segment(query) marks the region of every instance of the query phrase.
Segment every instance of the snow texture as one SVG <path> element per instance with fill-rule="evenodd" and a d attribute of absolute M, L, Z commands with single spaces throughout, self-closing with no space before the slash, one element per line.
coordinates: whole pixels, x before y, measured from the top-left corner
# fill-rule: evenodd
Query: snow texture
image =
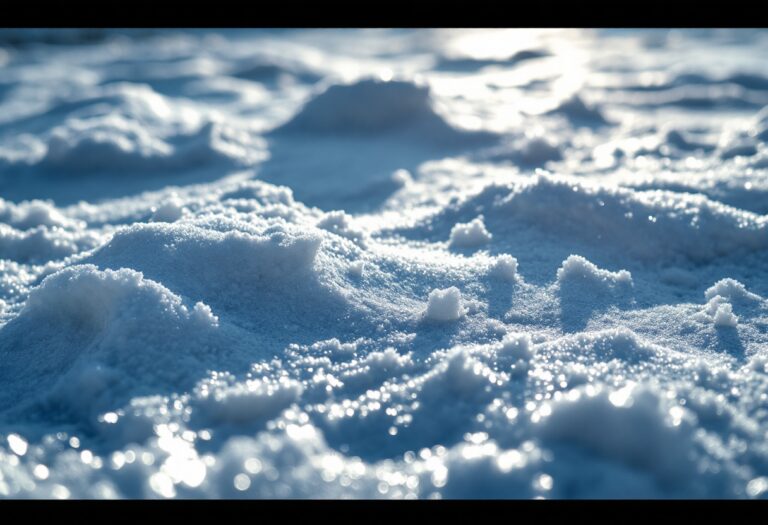
<path fill-rule="evenodd" d="M 4 29 L 0 39 L 0 498 L 768 498 L 768 91 L 766 30 L 108 30 Z"/>
<path fill-rule="evenodd" d="M 457 287 L 451 287 L 447 289 L 436 289 L 430 292 L 428 299 L 428 303 L 426 313 L 426 318 L 438 321 L 451 321 L 460 318 L 464 312 L 461 299 L 461 293 Z"/>

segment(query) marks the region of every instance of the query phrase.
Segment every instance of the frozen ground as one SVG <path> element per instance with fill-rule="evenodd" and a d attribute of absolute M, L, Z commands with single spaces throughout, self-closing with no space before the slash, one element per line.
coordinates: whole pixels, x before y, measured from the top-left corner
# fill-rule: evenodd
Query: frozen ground
<path fill-rule="evenodd" d="M 764 31 L 250 31 L 32 32 L 0 31 L 0 496 L 17 498 L 305 497 L 423 498 L 768 497 L 768 34 Z"/>

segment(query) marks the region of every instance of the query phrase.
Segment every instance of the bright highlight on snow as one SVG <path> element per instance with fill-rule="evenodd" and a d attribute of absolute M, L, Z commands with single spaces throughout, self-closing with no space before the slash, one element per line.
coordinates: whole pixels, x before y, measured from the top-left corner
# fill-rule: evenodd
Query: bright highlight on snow
<path fill-rule="evenodd" d="M 768 121 L 767 32 L 763 30 L 32 30 L 0 30 L 0 498 L 768 498 Z"/>
<path fill-rule="evenodd" d="M 429 293 L 426 315 L 427 318 L 438 321 L 449 321 L 458 319 L 465 313 L 461 301 L 461 293 L 457 287 L 452 287 L 447 289 L 436 289 Z"/>

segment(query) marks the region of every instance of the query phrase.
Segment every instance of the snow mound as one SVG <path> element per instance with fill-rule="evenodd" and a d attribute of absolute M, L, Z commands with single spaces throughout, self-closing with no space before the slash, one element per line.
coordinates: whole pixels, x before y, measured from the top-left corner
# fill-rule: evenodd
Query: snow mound
<path fill-rule="evenodd" d="M 542 167 L 548 163 L 563 160 L 563 154 L 562 147 L 549 138 L 540 136 L 524 136 L 505 144 L 488 148 L 477 155 L 481 159 L 496 162 L 511 162 L 518 165 L 522 168 L 531 168 Z"/>
<path fill-rule="evenodd" d="M 106 405 L 131 392 L 152 385 L 183 384 L 203 363 L 211 350 L 205 348 L 218 326 L 218 319 L 204 303 L 190 304 L 157 282 L 145 278 L 141 273 L 128 269 L 102 271 L 92 265 L 78 265 L 68 267 L 46 278 L 41 285 L 33 290 L 20 314 L 2 329 L 3 336 L 0 354 L 4 363 L 2 378 L 5 385 L 0 401 L 3 409 L 33 401 L 35 396 L 55 396 L 49 402 L 63 405 L 64 410 L 90 412 L 92 407 Z M 37 367 L 29 367 L 25 350 L 32 347 L 39 349 L 34 358 Z M 177 337 L 183 333 L 199 337 L 198 343 L 189 343 Z"/>
<path fill-rule="evenodd" d="M 138 224 L 117 232 L 109 242 L 94 253 L 90 260 L 104 266 L 140 268 L 161 276 L 164 282 L 176 282 L 182 285 L 197 286 L 202 290 L 219 287 L 233 291 L 240 286 L 270 286 L 275 283 L 293 280 L 303 275 L 311 275 L 321 238 L 314 232 L 305 233 L 290 225 L 279 223 L 259 229 L 231 221 L 209 223 L 201 220 L 198 224 L 185 222 L 168 224 L 164 223 Z"/>
<path fill-rule="evenodd" d="M 705 299 L 710 300 L 716 296 L 720 296 L 731 301 L 739 300 L 760 301 L 761 297 L 748 291 L 743 283 L 731 278 L 725 278 L 717 282 L 705 291 Z"/>
<path fill-rule="evenodd" d="M 706 290 L 704 294 L 707 302 L 702 310 L 693 316 L 696 320 L 706 323 L 712 323 L 715 327 L 728 328 L 736 328 L 739 324 L 739 318 L 734 312 L 734 304 L 738 306 L 742 312 L 749 314 L 756 307 L 762 306 L 763 302 L 762 297 L 747 290 L 743 283 L 731 278 L 726 278 L 718 281 Z"/>
<path fill-rule="evenodd" d="M 33 228 L 21 231 L 0 222 L 0 258 L 26 263 L 37 263 L 60 259 L 98 245 L 101 237 L 97 234 L 77 229 L 73 231 L 57 227 L 37 226 Z"/>
<path fill-rule="evenodd" d="M 591 286 L 598 286 L 612 288 L 618 286 L 632 286 L 633 283 L 631 273 L 623 269 L 617 272 L 612 272 L 600 269 L 595 265 L 583 257 L 578 255 L 571 255 L 563 262 L 561 267 L 557 270 L 557 281 L 561 284 L 580 283 L 587 284 Z"/>
<path fill-rule="evenodd" d="M 28 230 L 38 226 L 72 228 L 86 226 L 82 222 L 67 217 L 63 214 L 49 201 L 34 200 L 16 203 L 0 199 L 0 221 L 13 227 L 20 230 Z"/>
<path fill-rule="evenodd" d="M 379 135 L 394 132 L 413 132 L 418 140 L 453 143 L 475 139 L 486 140 L 493 138 L 492 134 L 464 131 L 450 125 L 433 108 L 429 88 L 405 81 L 382 81 L 374 79 L 364 79 L 351 84 L 334 84 L 312 99 L 289 121 L 275 131 L 275 133 L 328 134 L 359 136 Z"/>
<path fill-rule="evenodd" d="M 652 361 L 660 356 L 664 356 L 666 352 L 664 348 L 649 343 L 641 338 L 633 331 L 625 327 L 620 327 L 603 330 L 581 333 L 571 336 L 567 336 L 545 345 L 558 354 L 567 355 L 577 354 L 587 356 L 599 362 L 609 361 L 616 359 L 629 363 L 641 361 Z"/>
<path fill-rule="evenodd" d="M 72 119 L 52 130 L 47 142 L 45 155 L 40 162 L 51 170 L 81 172 L 108 171 L 147 171 L 192 169 L 210 164 L 227 163 L 232 166 L 248 166 L 266 158 L 263 139 L 242 130 L 236 130 L 227 126 L 210 122 L 199 128 L 196 132 L 168 137 L 153 133 L 138 121 L 113 114 L 102 117 L 87 119 Z"/>
<path fill-rule="evenodd" d="M 451 231 L 449 241 L 449 246 L 453 248 L 471 248 L 480 246 L 488 243 L 492 240 L 492 235 L 488 231 L 485 226 L 481 217 L 477 217 L 468 223 L 460 224 L 456 224 Z"/>
<path fill-rule="evenodd" d="M 510 333 L 510 334 L 505 335 L 497 352 L 502 355 L 510 356 L 516 359 L 530 360 L 533 355 L 533 343 L 530 334 L 524 333 Z"/>
<path fill-rule="evenodd" d="M 53 129 L 47 143 L 47 150 L 42 162 L 52 168 L 78 170 L 131 169 L 152 168 L 153 164 L 160 163 L 172 157 L 172 147 L 164 141 L 153 136 L 139 123 L 115 115 L 98 119 L 84 120 L 73 120 L 64 125 Z"/>
<path fill-rule="evenodd" d="M 564 100 L 559 106 L 552 110 L 547 114 L 561 115 L 568 119 L 571 123 L 579 125 L 589 125 L 598 126 L 611 124 L 603 115 L 600 109 L 596 106 L 585 103 L 578 94 L 574 94 L 571 98 Z"/>
<path fill-rule="evenodd" d="M 713 315 L 713 322 L 716 327 L 736 327 L 738 324 L 738 317 L 733 314 L 732 305 L 728 303 L 717 304 L 716 310 Z"/>
<path fill-rule="evenodd" d="M 198 410 L 194 413 L 202 425 L 216 425 L 224 423 L 235 424 L 252 423 L 272 419 L 298 399 L 303 389 L 300 383 L 288 379 L 284 377 L 276 380 L 268 378 L 247 380 L 243 382 L 236 382 L 233 376 L 225 374 L 219 374 L 198 384 L 195 390 L 195 397 L 192 403 Z"/>
<path fill-rule="evenodd" d="M 425 314 L 425 318 L 437 321 L 451 321 L 456 320 L 464 315 L 464 310 L 462 304 L 462 298 L 460 290 L 454 286 L 446 289 L 435 289 L 431 291 L 428 297 L 428 304 Z"/>
<path fill-rule="evenodd" d="M 727 257 L 755 250 L 760 251 L 768 248 L 768 219 L 763 216 L 731 207 L 699 195 L 661 191 L 635 191 L 630 189 L 590 184 L 568 177 L 538 175 L 528 181 L 506 184 L 491 183 L 478 193 L 468 196 L 424 221 L 430 227 L 475 215 L 482 208 L 485 223 L 494 233 L 495 242 L 515 238 L 521 223 L 537 229 L 596 245 L 609 245 L 641 260 L 656 260 L 705 262 L 718 257 Z"/>
<path fill-rule="evenodd" d="M 718 295 L 713 295 L 707 302 L 703 310 L 695 315 L 694 318 L 702 322 L 711 323 L 716 327 L 736 328 L 738 325 L 739 318 L 733 313 L 733 306 L 726 297 Z"/>
<path fill-rule="evenodd" d="M 157 222 L 174 222 L 183 217 L 185 210 L 182 200 L 177 196 L 171 196 L 157 207 L 153 209 L 151 220 Z"/>
<path fill-rule="evenodd" d="M 317 222 L 317 227 L 329 231 L 352 241 L 362 248 L 366 248 L 366 233 L 361 229 L 354 225 L 354 219 L 349 215 L 342 211 L 333 211 L 325 214 L 321 220 Z"/>
<path fill-rule="evenodd" d="M 351 333 L 368 330 L 380 313 L 391 311 L 391 305 L 374 300 L 353 290 L 359 281 L 349 282 L 348 271 L 349 263 L 360 258 L 360 248 L 347 239 L 312 226 L 308 217 L 305 223 L 291 224 L 281 218 L 259 219 L 257 214 L 246 213 L 230 218 L 203 213 L 195 219 L 185 219 L 172 223 L 152 223 L 138 224 L 119 230 L 110 241 L 91 254 L 85 261 L 103 268 L 131 268 L 183 295 L 204 301 L 222 318 L 246 330 L 255 352 L 279 352 L 289 343 L 309 343 L 338 334 L 340 319 L 348 319 L 344 324 Z M 283 326 L 286 330 L 274 330 L 274 326 Z"/>
<path fill-rule="evenodd" d="M 553 403 L 550 415 L 540 422 L 542 435 L 546 440 L 557 441 L 583 447 L 600 456 L 622 462 L 631 467 L 644 470 L 666 482 L 673 482 L 688 478 L 694 471 L 692 436 L 695 419 L 685 408 L 669 402 L 662 393 L 651 387 L 629 384 L 618 390 L 588 388 L 571 390 L 560 401 Z"/>
<path fill-rule="evenodd" d="M 518 262 L 516 258 L 508 254 L 503 254 L 496 257 L 490 269 L 490 274 L 498 278 L 514 281 L 517 277 Z"/>

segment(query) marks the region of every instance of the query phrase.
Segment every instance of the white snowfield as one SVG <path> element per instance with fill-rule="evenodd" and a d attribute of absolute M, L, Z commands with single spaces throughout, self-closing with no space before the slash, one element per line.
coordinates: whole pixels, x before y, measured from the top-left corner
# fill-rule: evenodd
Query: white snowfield
<path fill-rule="evenodd" d="M 768 31 L 632 31 L 434 30 L 106 31 L 59 40 L 55 31 L 4 30 L 0 36 L 0 496 L 11 498 L 199 498 L 768 498 L 768 214 Z"/>

